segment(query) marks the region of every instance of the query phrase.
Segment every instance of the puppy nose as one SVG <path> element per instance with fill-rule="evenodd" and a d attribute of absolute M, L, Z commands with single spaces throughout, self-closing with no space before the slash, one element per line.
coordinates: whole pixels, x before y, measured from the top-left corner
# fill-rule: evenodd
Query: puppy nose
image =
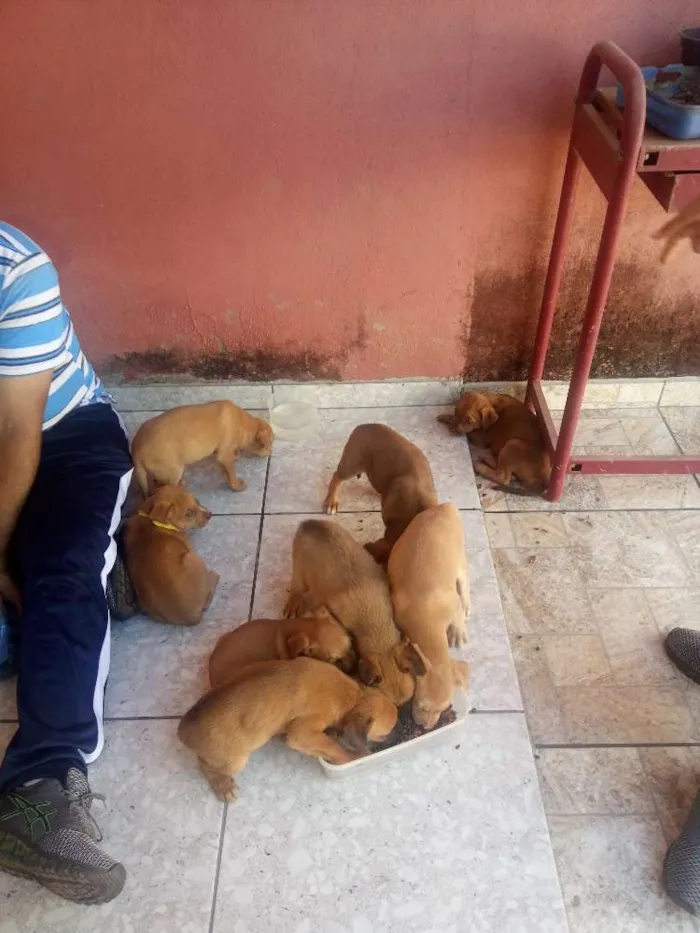
<path fill-rule="evenodd" d="M 203 516 L 205 521 L 209 521 L 210 520 L 212 516 L 212 512 L 208 510 L 204 509 L 203 512 Z"/>

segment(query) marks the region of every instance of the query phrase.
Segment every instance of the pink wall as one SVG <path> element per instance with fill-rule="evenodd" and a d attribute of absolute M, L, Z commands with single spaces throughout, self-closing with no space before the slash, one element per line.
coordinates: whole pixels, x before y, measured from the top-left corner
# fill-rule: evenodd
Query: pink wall
<path fill-rule="evenodd" d="M 53 255 L 84 344 L 98 366 L 131 375 L 187 369 L 198 375 L 379 377 L 466 374 L 474 378 L 517 376 L 527 361 L 557 198 L 575 84 L 588 47 L 598 38 L 614 38 L 641 62 L 668 62 L 675 54 L 677 29 L 700 18 L 693 0 L 586 0 L 488 0 L 52 0 L 4 0 L 2 11 L 0 192 L 3 217 L 37 238 Z M 685 254 L 671 269 L 660 270 L 648 234 L 664 219 L 661 209 L 641 185 L 637 186 L 597 369 L 599 375 L 698 372 L 700 260 Z M 553 362 L 555 375 L 565 372 L 601 202 L 589 183 L 582 189 L 581 210 Z"/>

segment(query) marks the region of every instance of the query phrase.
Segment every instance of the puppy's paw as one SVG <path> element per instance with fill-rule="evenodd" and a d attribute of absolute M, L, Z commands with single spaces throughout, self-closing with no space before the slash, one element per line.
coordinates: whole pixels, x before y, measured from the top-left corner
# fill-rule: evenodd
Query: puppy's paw
<path fill-rule="evenodd" d="M 247 482 L 244 480 L 239 478 L 234 482 L 229 483 L 230 488 L 234 491 L 245 491 L 247 488 Z"/>
<path fill-rule="evenodd" d="M 325 513 L 330 515 L 337 514 L 339 506 L 339 503 L 337 497 L 327 497 L 324 502 L 323 507 Z"/>
<path fill-rule="evenodd" d="M 448 645 L 451 647 L 460 648 L 467 642 L 467 634 L 465 626 L 451 623 L 447 630 Z"/>
<path fill-rule="evenodd" d="M 228 803 L 232 803 L 237 799 L 238 793 L 238 787 L 233 777 L 225 775 L 209 777 L 210 784 L 217 798 L 222 801 Z"/>
<path fill-rule="evenodd" d="M 298 593 L 291 592 L 286 601 L 283 611 L 283 618 L 295 618 L 301 616 L 303 611 L 302 601 Z"/>

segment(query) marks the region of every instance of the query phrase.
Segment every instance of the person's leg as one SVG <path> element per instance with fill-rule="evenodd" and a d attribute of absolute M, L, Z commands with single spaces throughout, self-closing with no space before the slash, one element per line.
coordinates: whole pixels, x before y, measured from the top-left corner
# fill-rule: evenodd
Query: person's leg
<path fill-rule="evenodd" d="M 70 878 L 70 857 L 49 838 L 56 827 L 45 821 L 29 826 L 29 841 L 58 857 L 63 880 L 52 885 L 53 876 L 42 869 L 32 870 L 31 855 L 18 861 L 16 841 L 22 825 L 17 811 L 29 803 L 47 787 L 48 808 L 58 812 L 57 820 L 76 815 L 75 802 L 89 803 L 85 766 L 99 755 L 103 745 L 103 697 L 109 662 L 109 616 L 105 592 L 106 580 L 116 556 L 114 537 L 131 476 L 128 443 L 117 415 L 105 404 L 98 403 L 76 410 L 44 434 L 40 466 L 11 544 L 23 601 L 20 625 L 18 699 L 19 726 L 0 767 L 0 867 L 35 878 L 70 898 L 93 901 L 114 895 L 114 878 L 103 892 L 94 877 Z M 69 798 L 65 812 L 58 805 L 62 793 Z"/>
<path fill-rule="evenodd" d="M 693 804 L 680 834 L 668 849 L 663 865 L 663 881 L 666 892 L 673 901 L 693 915 L 700 915 L 700 791 Z M 675 628 L 668 633 L 665 640 L 666 653 L 677 668 L 694 681 L 700 684 L 700 631 L 682 628 Z"/>

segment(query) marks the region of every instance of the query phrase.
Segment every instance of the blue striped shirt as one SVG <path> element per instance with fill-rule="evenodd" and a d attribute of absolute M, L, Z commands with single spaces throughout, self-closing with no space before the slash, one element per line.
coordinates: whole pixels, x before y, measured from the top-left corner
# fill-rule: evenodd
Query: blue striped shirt
<path fill-rule="evenodd" d="M 81 350 L 69 313 L 62 302 L 56 269 L 44 251 L 23 233 L 7 224 L 0 222 L 0 377 L 30 375 L 51 369 L 52 379 L 43 419 L 43 430 L 55 424 L 76 407 L 105 397 L 104 388 Z"/>

